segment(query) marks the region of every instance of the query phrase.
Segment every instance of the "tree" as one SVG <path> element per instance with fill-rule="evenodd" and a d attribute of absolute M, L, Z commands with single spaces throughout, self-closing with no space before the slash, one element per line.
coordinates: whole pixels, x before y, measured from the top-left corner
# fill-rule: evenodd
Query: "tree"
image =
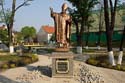
<path fill-rule="evenodd" d="M 89 38 L 90 34 L 90 27 L 92 27 L 92 24 L 95 20 L 94 21 L 93 17 L 89 17 L 88 21 L 86 25 L 86 37 L 85 48 L 88 49 Z"/>
<path fill-rule="evenodd" d="M 122 36 L 119 49 L 118 61 L 118 65 L 119 63 L 121 66 L 123 54 L 123 45 L 125 33 L 125 9 L 124 11 L 125 7 L 125 3 L 124 3 L 122 4 L 120 9 L 123 9 L 122 20 L 124 28 L 122 35 Z"/>
<path fill-rule="evenodd" d="M 26 26 L 21 29 L 21 33 L 24 39 L 27 39 L 27 42 L 32 42 L 33 39 L 36 35 L 36 29 L 33 27 Z"/>
<path fill-rule="evenodd" d="M 10 9 L 9 10 L 4 7 L 4 4 L 5 0 L 0 0 L 0 3 L 2 11 L 3 20 L 2 21 L 7 25 L 9 38 L 10 54 L 11 53 L 15 52 L 14 51 L 12 39 L 12 32 L 14 20 L 15 15 L 17 10 L 19 10 L 21 7 L 29 5 L 29 2 L 34 0 L 25 0 L 18 6 L 16 6 L 16 0 L 12 0 L 12 8 Z M 9 12 L 10 13 L 7 12 L 8 10 Z"/>
<path fill-rule="evenodd" d="M 23 42 L 23 34 L 22 36 L 21 32 L 15 31 L 14 36 L 14 42 L 15 44 L 19 44 Z"/>
<path fill-rule="evenodd" d="M 69 1 L 74 7 L 74 9 L 69 9 L 70 14 L 72 15 L 72 19 L 76 27 L 76 34 L 77 42 L 78 50 L 80 50 L 79 53 L 82 53 L 82 48 L 83 38 L 82 40 L 83 36 L 83 33 L 85 28 L 89 22 L 89 20 L 88 20 L 92 13 L 91 14 L 92 10 L 92 7 L 93 9 L 94 5 L 98 3 L 98 0 L 66 0 Z"/>
<path fill-rule="evenodd" d="M 7 29 L 3 30 L 0 30 L 0 41 L 3 41 L 1 42 L 7 44 L 8 40 Z"/>
<path fill-rule="evenodd" d="M 100 48 L 100 43 L 102 31 L 104 21 L 103 18 L 104 20 L 103 12 L 103 8 L 104 10 L 103 5 L 103 1 L 101 0 L 100 1 L 98 5 L 99 10 L 98 8 L 99 12 L 98 14 L 97 12 L 97 15 L 99 19 L 99 30 L 98 35 L 97 46 L 99 50 Z"/>
<path fill-rule="evenodd" d="M 104 0 L 104 11 L 105 21 L 106 31 L 107 45 L 108 53 L 109 57 L 109 61 L 111 65 L 115 66 L 116 65 L 115 62 L 112 48 L 112 39 L 113 33 L 115 22 L 116 8 L 117 8 L 118 0 L 108 0 Z M 114 1 L 114 3 L 112 2 Z"/>

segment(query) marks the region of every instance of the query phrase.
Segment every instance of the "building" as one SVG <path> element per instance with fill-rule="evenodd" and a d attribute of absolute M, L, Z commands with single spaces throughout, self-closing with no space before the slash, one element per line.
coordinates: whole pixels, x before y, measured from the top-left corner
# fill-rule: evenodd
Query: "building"
<path fill-rule="evenodd" d="M 43 42 L 50 43 L 50 38 L 51 40 L 52 35 L 55 31 L 55 28 L 52 26 L 51 26 L 45 25 L 47 26 L 42 26 L 37 34 L 37 38 L 39 43 Z"/>
<path fill-rule="evenodd" d="M 2 25 L 1 27 L 0 25 L 0 30 L 4 30 L 8 28 L 4 25 Z"/>

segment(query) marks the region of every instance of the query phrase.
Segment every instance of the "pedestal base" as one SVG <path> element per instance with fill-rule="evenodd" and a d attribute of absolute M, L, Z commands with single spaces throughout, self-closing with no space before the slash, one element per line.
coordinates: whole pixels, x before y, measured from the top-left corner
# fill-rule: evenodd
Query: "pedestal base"
<path fill-rule="evenodd" d="M 71 52 L 53 52 L 52 55 L 52 77 L 73 77 L 73 53 Z"/>

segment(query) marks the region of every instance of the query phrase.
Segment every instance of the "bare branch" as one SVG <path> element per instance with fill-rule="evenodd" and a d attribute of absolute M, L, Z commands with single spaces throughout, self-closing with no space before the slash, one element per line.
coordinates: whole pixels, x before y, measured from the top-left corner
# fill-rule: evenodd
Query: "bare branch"
<path fill-rule="evenodd" d="M 110 4 L 111 16 L 111 22 L 112 22 L 113 18 L 114 9 L 112 0 L 109 0 Z M 111 24 L 112 24 L 112 23 L 111 23 Z"/>
<path fill-rule="evenodd" d="M 111 11 L 112 13 L 113 11 L 113 4 L 112 0 L 109 0 Z"/>
<path fill-rule="evenodd" d="M 111 29 L 113 30 L 115 22 L 116 9 L 118 1 L 119 0 L 115 0 L 114 5 L 115 6 L 110 9 L 114 9 L 110 11 L 112 11 L 111 14 Z"/>
<path fill-rule="evenodd" d="M 114 13 L 116 11 L 117 3 L 118 5 L 118 0 L 115 0 L 114 7 Z"/>
<path fill-rule="evenodd" d="M 17 7 L 16 7 L 15 11 L 16 11 L 23 6 L 24 6 L 27 5 L 25 6 L 29 5 L 28 2 L 30 1 L 34 1 L 32 0 L 24 0 L 24 2 Z"/>
<path fill-rule="evenodd" d="M 4 20 L 6 24 L 8 24 L 7 21 L 6 15 L 4 10 L 6 9 L 4 9 L 3 0 L 1 0 L 0 4 L 2 9 L 3 17 Z"/>

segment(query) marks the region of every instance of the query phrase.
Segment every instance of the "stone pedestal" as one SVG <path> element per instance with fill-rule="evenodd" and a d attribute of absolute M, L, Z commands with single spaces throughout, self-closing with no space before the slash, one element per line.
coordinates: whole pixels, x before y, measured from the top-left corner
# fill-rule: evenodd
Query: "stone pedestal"
<path fill-rule="evenodd" d="M 53 52 L 52 55 L 52 77 L 73 77 L 73 53 L 71 52 Z"/>

